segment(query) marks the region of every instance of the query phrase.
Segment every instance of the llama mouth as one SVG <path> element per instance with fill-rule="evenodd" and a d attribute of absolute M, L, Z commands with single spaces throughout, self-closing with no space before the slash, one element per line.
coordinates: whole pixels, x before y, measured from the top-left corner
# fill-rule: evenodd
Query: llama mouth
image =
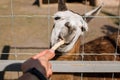
<path fill-rule="evenodd" d="M 66 39 L 62 37 L 63 38 L 59 38 L 58 41 L 59 43 L 60 40 L 64 40 L 66 42 L 64 44 L 60 46 L 61 48 L 71 45 L 69 44 L 73 42 L 74 37 L 70 40 L 66 40 Z"/>

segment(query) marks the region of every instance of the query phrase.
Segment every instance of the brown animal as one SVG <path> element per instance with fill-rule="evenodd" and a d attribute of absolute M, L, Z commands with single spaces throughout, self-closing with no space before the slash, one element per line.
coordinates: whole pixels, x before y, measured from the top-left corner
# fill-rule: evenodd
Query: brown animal
<path fill-rule="evenodd" d="M 105 56 L 109 53 L 113 53 L 114 54 L 115 52 L 120 53 L 120 42 L 118 41 L 118 37 L 117 33 L 112 34 L 112 35 L 101 37 L 93 41 L 89 42 L 85 44 L 84 45 L 84 53 L 90 54 L 92 53 L 97 54 L 104 54 L 102 55 L 86 55 L 84 54 L 85 56 L 80 55 L 80 53 L 83 53 L 82 50 L 83 45 L 80 45 L 81 41 L 80 43 L 81 34 L 82 36 L 84 32 L 88 30 L 88 27 L 86 22 L 88 22 L 93 18 L 94 14 L 95 15 L 99 12 L 102 7 L 102 5 L 101 5 L 97 8 L 83 15 L 83 17 L 79 15 L 79 14 L 72 11 L 68 10 L 65 4 L 64 0 L 58 0 L 58 11 L 54 16 L 54 25 L 51 36 L 51 46 L 52 46 L 58 42 L 61 39 L 65 40 L 65 44 L 60 47 L 56 50 L 56 58 L 55 56 L 54 60 L 86 60 L 90 61 L 107 60 L 119 60 L 119 56 L 115 56 L 113 55 Z M 52 76 L 52 80 L 112 80 L 112 76 L 113 78 L 118 80 L 120 79 L 120 75 L 119 74 L 107 73 L 97 73 L 99 74 L 93 73 L 63 73 L 57 73 Z M 92 16 L 92 17 L 88 17 L 91 16 Z M 116 42 L 117 40 L 117 44 Z M 79 56 L 78 54 L 79 52 Z"/>

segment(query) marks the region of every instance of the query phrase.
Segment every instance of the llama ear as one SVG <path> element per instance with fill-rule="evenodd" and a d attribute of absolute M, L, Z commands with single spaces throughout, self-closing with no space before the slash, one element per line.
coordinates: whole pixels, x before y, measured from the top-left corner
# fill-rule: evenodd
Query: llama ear
<path fill-rule="evenodd" d="M 102 2 L 102 4 L 93 10 L 88 12 L 83 15 L 85 17 L 86 21 L 87 22 L 91 21 L 94 17 L 96 15 L 99 13 L 104 4 Z"/>
<path fill-rule="evenodd" d="M 58 11 L 64 11 L 68 10 L 66 4 L 65 5 L 65 0 L 58 0 Z"/>

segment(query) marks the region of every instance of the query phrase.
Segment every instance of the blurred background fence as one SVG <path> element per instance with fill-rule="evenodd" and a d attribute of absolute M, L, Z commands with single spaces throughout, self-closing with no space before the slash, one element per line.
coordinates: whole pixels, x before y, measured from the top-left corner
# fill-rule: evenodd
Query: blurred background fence
<path fill-rule="evenodd" d="M 53 22 L 52 16 L 57 10 L 57 0 L 32 0 L 1 0 L 0 3 L 0 53 L 1 51 L 0 60 L 2 64 L 2 60 L 25 60 L 32 56 L 32 55 L 36 54 L 45 49 L 47 49 L 49 48 L 50 40 L 51 28 L 52 30 Z M 104 0 L 102 1 L 106 4 L 105 5 L 102 10 L 98 16 L 95 16 L 95 19 L 91 21 L 88 25 L 89 25 L 89 30 L 86 34 L 85 32 L 84 40 L 82 40 L 82 44 L 87 43 L 96 39 L 102 36 L 112 34 L 115 32 L 119 32 L 120 26 L 120 1 L 118 0 Z M 100 3 L 101 2 L 95 2 L 98 0 L 67 0 L 67 4 L 69 8 L 70 9 L 81 14 L 82 14 L 92 9 Z M 16 72 L 6 71 L 8 72 L 1 71 L 0 74 L 0 80 L 4 80 L 2 79 L 9 80 L 14 80 L 18 78 L 23 73 L 18 71 Z M 114 78 L 114 74 L 113 72 L 111 78 Z M 116 50 L 115 52 L 114 51 L 115 55 L 116 56 L 120 54 L 116 54 Z M 93 1 L 92 3 L 90 2 Z"/>

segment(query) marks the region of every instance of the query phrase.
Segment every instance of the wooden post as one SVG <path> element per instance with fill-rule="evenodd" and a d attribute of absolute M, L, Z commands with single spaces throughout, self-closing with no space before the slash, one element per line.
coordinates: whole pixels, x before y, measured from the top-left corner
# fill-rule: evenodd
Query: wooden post
<path fill-rule="evenodd" d="M 37 5 L 39 7 L 43 6 L 42 5 L 42 0 L 35 0 L 35 3 L 34 1 L 33 5 Z"/>
<path fill-rule="evenodd" d="M 99 2 L 98 0 L 89 0 L 91 6 L 97 6 Z"/>

